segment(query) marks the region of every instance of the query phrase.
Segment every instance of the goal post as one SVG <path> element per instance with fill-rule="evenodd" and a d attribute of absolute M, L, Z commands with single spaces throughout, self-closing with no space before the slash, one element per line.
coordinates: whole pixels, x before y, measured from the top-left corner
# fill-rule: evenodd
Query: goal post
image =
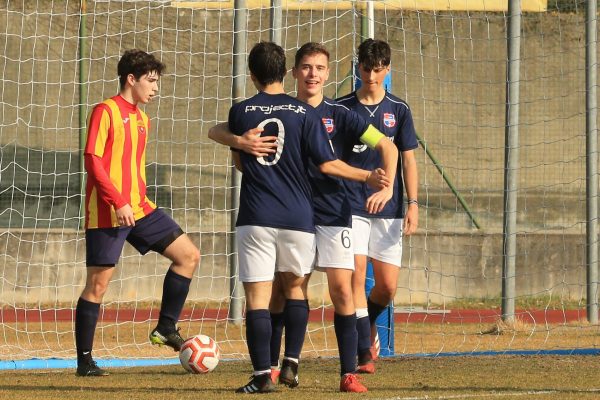
<path fill-rule="evenodd" d="M 394 355 L 466 354 L 528 352 L 583 352 L 597 346 L 585 309 L 595 293 L 588 292 L 586 246 L 595 246 L 593 234 L 587 234 L 586 205 L 593 210 L 596 200 L 586 195 L 586 166 L 595 152 L 586 151 L 586 119 L 594 119 L 594 104 L 585 105 L 582 96 L 589 71 L 583 39 L 587 23 L 581 0 L 522 1 L 519 171 L 517 187 L 515 273 L 515 323 L 506 325 L 501 318 L 502 297 L 504 133 L 506 125 L 507 12 L 498 1 L 443 1 L 436 10 L 415 0 L 373 2 L 373 36 L 388 41 L 392 49 L 390 91 L 408 102 L 424 148 L 417 149 L 420 209 L 419 230 L 406 240 L 394 306 L 388 316 Z M 233 195 L 239 183 L 233 179 L 229 151 L 206 138 L 209 127 L 227 119 L 235 78 L 243 82 L 234 97 L 247 97 L 254 92 L 243 67 L 233 71 L 233 57 L 244 58 L 254 42 L 271 39 L 271 2 L 246 1 L 244 27 L 234 25 L 233 1 L 191 2 L 155 0 L 87 0 L 83 15 L 80 0 L 50 1 L 0 1 L 0 227 L 0 360 L 22 361 L 34 358 L 72 360 L 75 354 L 73 313 L 85 279 L 85 242 L 81 224 L 80 111 L 118 93 L 116 65 L 125 48 L 140 48 L 156 55 L 167 65 L 156 100 L 144 107 L 152 122 L 147 151 L 148 196 L 177 220 L 203 253 L 180 323 L 183 337 L 203 333 L 219 341 L 226 359 L 247 358 L 244 330 L 232 321 L 229 261 L 235 257 L 232 221 L 236 206 Z M 94 350 L 98 360 L 173 360 L 174 352 L 150 347 L 147 337 L 158 316 L 166 260 L 155 254 L 140 255 L 126 245 L 101 309 Z M 324 93 L 331 98 L 351 91 L 354 51 L 362 39 L 361 26 L 367 2 L 281 0 L 280 41 L 289 59 L 305 41 L 321 41 L 330 51 L 330 77 Z M 326 278 L 316 271 L 309 288 L 311 319 L 302 357 L 336 356 L 337 350 Z M 234 34 L 245 33 L 246 44 L 234 47 Z M 285 91 L 295 95 L 293 79 L 285 78 Z M 463 198 L 459 201 L 448 184 L 449 179 Z"/>

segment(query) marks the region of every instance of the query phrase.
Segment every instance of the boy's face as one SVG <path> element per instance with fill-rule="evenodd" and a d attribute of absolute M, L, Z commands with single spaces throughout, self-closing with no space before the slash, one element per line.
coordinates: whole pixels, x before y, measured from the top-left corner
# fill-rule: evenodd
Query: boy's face
<path fill-rule="evenodd" d="M 372 69 L 368 69 L 364 68 L 362 64 L 359 64 L 359 73 L 362 85 L 369 89 L 375 89 L 383 86 L 385 77 L 390 70 L 390 66 L 385 66 L 381 65 Z"/>
<path fill-rule="evenodd" d="M 292 68 L 292 73 L 297 82 L 297 92 L 299 97 L 311 97 L 322 93 L 324 83 L 327 81 L 329 75 L 328 60 L 327 56 L 321 53 L 315 53 L 313 54 L 304 56 L 300 61 L 298 66 Z"/>
<path fill-rule="evenodd" d="M 128 79 L 132 86 L 132 92 L 133 98 L 136 103 L 140 103 L 145 104 L 149 103 L 158 92 L 158 82 L 160 77 L 156 71 L 153 71 L 141 76 L 139 80 L 135 80 L 134 76 L 130 74 Z"/>

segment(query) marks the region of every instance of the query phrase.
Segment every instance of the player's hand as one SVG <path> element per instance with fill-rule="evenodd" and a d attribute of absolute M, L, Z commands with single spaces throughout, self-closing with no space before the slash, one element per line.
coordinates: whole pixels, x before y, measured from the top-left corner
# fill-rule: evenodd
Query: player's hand
<path fill-rule="evenodd" d="M 256 157 L 265 157 L 276 152 L 277 146 L 276 139 L 278 138 L 274 136 L 260 136 L 264 129 L 260 128 L 254 128 L 245 132 L 239 139 L 239 149 Z"/>
<path fill-rule="evenodd" d="M 386 188 L 390 186 L 390 182 L 389 178 L 385 176 L 385 172 L 382 168 L 378 168 L 372 171 L 371 171 L 367 178 L 366 183 L 374 189 L 379 190 Z"/>
<path fill-rule="evenodd" d="M 367 199 L 365 207 L 368 213 L 373 214 L 377 213 L 383 210 L 388 201 L 392 198 L 393 194 L 393 190 L 390 186 L 380 190 L 374 193 Z"/>
<path fill-rule="evenodd" d="M 418 225 L 418 204 L 408 204 L 407 211 L 406 211 L 403 224 L 404 224 L 403 229 L 403 234 L 408 236 L 416 232 Z"/>
<path fill-rule="evenodd" d="M 135 221 L 133 212 L 132 207 L 128 204 L 125 205 L 117 210 L 116 211 L 117 222 L 118 222 L 120 226 L 133 226 L 135 225 Z"/>

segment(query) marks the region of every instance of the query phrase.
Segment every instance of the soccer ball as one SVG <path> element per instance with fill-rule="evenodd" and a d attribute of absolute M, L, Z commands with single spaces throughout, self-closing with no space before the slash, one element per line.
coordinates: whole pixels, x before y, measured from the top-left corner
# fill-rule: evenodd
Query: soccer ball
<path fill-rule="evenodd" d="M 200 374 L 207 373 L 213 370 L 218 364 L 220 357 L 220 351 L 216 342 L 211 338 L 202 334 L 200 334 L 186 340 L 183 344 L 180 350 L 179 357 L 181 364 L 185 370 L 191 373 Z"/>

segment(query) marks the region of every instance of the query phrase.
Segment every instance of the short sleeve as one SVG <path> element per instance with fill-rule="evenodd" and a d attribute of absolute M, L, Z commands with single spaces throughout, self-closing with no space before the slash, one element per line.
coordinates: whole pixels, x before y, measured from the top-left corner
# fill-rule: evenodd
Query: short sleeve
<path fill-rule="evenodd" d="M 411 112 L 408 106 L 403 114 L 401 121 L 401 125 L 394 139 L 394 141 L 400 152 L 401 151 L 405 151 L 412 150 L 418 147 L 418 142 L 414 125 Z"/>
<path fill-rule="evenodd" d="M 239 131 L 237 111 L 239 107 L 236 103 L 230 108 L 229 112 L 228 121 L 228 127 L 229 131 L 236 135 L 240 136 L 242 134 Z"/>
<path fill-rule="evenodd" d="M 303 131 L 304 148 L 306 148 L 309 156 L 315 165 L 320 165 L 328 161 L 336 160 L 336 157 L 334 153 L 326 131 L 321 119 L 311 107 L 307 111 Z"/>

